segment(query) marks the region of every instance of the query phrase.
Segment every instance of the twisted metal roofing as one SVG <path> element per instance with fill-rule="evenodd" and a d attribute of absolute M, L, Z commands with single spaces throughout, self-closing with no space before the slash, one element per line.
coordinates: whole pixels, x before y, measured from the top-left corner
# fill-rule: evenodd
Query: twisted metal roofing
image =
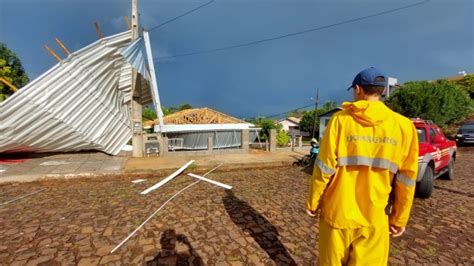
<path fill-rule="evenodd" d="M 129 105 L 131 97 L 131 75 L 132 67 L 127 61 L 138 60 L 139 71 L 145 71 L 144 60 L 128 49 L 128 55 L 134 56 L 132 60 L 121 54 L 124 49 L 130 46 L 132 34 L 128 31 L 101 39 L 73 53 L 39 77 L 15 93 L 5 101 L 0 103 L 0 152 L 48 152 L 88 150 L 99 150 L 111 154 L 118 154 L 122 148 L 131 138 L 130 109 Z M 138 49 L 138 45 L 133 45 Z"/>

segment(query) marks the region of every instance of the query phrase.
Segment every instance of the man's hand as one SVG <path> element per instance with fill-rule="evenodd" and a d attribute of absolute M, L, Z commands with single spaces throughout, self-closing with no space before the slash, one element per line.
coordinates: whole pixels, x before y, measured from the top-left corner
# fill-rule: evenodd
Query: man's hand
<path fill-rule="evenodd" d="M 314 217 L 316 216 L 316 211 L 313 211 L 306 209 L 306 212 L 309 216 Z"/>
<path fill-rule="evenodd" d="M 401 227 L 393 225 L 390 225 L 389 228 L 390 233 L 392 236 L 393 237 L 398 237 L 402 235 L 405 231 L 405 227 Z"/>

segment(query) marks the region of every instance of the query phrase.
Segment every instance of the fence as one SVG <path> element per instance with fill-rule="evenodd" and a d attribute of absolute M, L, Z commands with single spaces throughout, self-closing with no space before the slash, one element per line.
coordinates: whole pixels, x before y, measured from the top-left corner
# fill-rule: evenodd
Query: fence
<path fill-rule="evenodd" d="M 242 132 L 239 130 L 229 130 L 227 131 L 211 131 L 189 132 L 183 132 L 167 133 L 167 137 L 169 138 L 168 144 L 169 150 L 177 151 L 182 150 L 186 150 L 190 151 L 197 150 L 208 150 L 208 139 L 212 136 L 213 144 L 213 149 L 219 150 L 220 149 L 237 149 L 241 148 L 242 136 Z"/>

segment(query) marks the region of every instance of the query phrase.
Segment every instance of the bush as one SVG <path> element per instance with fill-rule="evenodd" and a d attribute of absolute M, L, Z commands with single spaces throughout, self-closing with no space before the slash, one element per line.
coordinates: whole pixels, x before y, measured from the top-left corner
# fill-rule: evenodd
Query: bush
<path fill-rule="evenodd" d="M 284 130 L 280 130 L 276 137 L 277 144 L 280 146 L 286 146 L 288 144 L 290 137 Z"/>
<path fill-rule="evenodd" d="M 457 85 L 444 80 L 434 82 L 421 81 L 405 83 L 402 89 L 398 90 L 386 100 L 386 104 L 393 110 L 405 116 L 413 118 L 416 117 L 433 121 L 441 127 L 450 124 L 455 123 L 464 119 L 473 111 L 473 105 L 468 93 Z"/>
<path fill-rule="evenodd" d="M 317 109 L 317 111 L 313 110 L 305 111 L 301 120 L 299 124 L 301 130 L 305 132 L 309 132 L 311 134 L 313 130 L 313 125 L 315 128 L 315 136 L 319 136 L 319 115 L 320 115 L 334 109 L 338 107 L 337 103 L 335 102 L 330 101 L 325 103 L 322 107 Z M 316 120 L 315 117 L 315 111 L 316 113 Z"/>
<path fill-rule="evenodd" d="M 277 129 L 277 131 L 279 130 L 272 119 L 267 118 L 263 117 L 258 117 L 254 119 L 256 120 L 250 120 L 250 122 L 261 129 L 259 136 L 260 140 L 263 141 L 267 140 L 269 136 L 271 128 L 272 129 Z"/>
<path fill-rule="evenodd" d="M 469 74 L 465 76 L 460 80 L 454 82 L 454 83 L 459 86 L 463 89 L 468 93 L 469 93 L 471 99 L 474 99 L 474 74 Z"/>

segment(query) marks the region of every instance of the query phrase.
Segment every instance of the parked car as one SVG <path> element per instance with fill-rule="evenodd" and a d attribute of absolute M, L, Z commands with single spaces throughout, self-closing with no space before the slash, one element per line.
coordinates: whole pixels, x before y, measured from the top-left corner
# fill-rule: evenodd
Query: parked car
<path fill-rule="evenodd" d="M 461 126 L 456 135 L 456 142 L 458 146 L 461 146 L 465 144 L 473 144 L 474 142 L 474 121 L 468 121 Z"/>
<path fill-rule="evenodd" d="M 450 180 L 454 179 L 454 165 L 456 157 L 457 146 L 455 141 L 451 141 L 447 139 L 439 127 L 435 124 L 433 122 L 419 119 L 412 119 L 418 133 L 419 147 L 419 162 L 416 189 L 416 196 L 423 198 L 427 198 L 431 196 L 433 189 L 433 182 L 435 178 L 442 177 Z"/>

